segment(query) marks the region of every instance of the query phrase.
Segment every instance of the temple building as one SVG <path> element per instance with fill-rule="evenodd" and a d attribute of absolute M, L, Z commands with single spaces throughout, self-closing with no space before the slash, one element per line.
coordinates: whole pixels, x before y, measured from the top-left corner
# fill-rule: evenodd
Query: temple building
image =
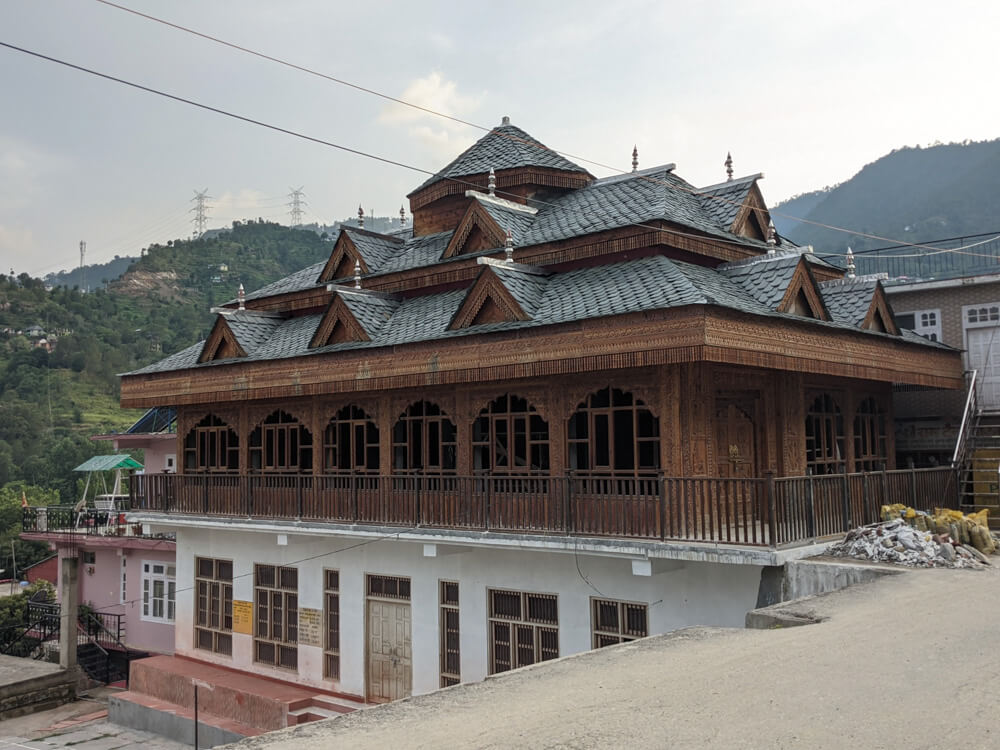
<path fill-rule="evenodd" d="M 598 178 L 505 120 L 408 196 L 411 219 L 389 234 L 345 226 L 326 261 L 240 297 L 220 309 L 208 339 L 122 378 L 122 407 L 176 407 L 177 473 L 134 477 L 131 520 L 176 536 L 175 655 L 370 703 L 392 700 L 560 656 L 691 625 L 740 626 L 761 595 L 762 573 L 807 550 L 811 542 L 868 519 L 876 504 L 929 488 L 940 497 L 953 476 L 945 470 L 896 470 L 892 430 L 892 388 L 962 389 L 961 353 L 899 327 L 879 279 L 859 278 L 776 235 L 755 174 L 699 188 L 681 178 L 670 164 Z"/>

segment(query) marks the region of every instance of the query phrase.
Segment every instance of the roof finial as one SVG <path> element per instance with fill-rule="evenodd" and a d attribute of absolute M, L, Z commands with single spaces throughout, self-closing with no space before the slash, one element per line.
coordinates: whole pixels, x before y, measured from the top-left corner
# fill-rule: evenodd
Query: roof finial
<path fill-rule="evenodd" d="M 364 212 L 363 208 L 359 203 L 358 214 L 359 227 L 362 228 L 364 227 Z"/>
<path fill-rule="evenodd" d="M 399 213 L 401 226 L 405 226 L 406 222 L 405 207 L 401 205 Z"/>
<path fill-rule="evenodd" d="M 502 118 L 501 125 L 504 126 L 510 125 L 510 120 L 509 116 L 505 115 Z"/>
<path fill-rule="evenodd" d="M 775 247 L 777 242 L 776 229 L 773 220 L 769 219 L 767 230 L 767 236 L 766 241 L 769 246 L 768 253 L 771 254 L 775 254 Z"/>
<path fill-rule="evenodd" d="M 853 250 L 849 246 L 847 249 L 847 278 L 852 279 L 856 278 L 856 270 Z"/>
<path fill-rule="evenodd" d="M 632 156 L 632 171 L 633 173 L 637 172 L 638 164 L 638 156 L 637 145 L 634 145 Z"/>
<path fill-rule="evenodd" d="M 513 263 L 513 239 L 511 231 L 507 229 L 505 245 L 505 259 L 507 263 Z"/>
<path fill-rule="evenodd" d="M 726 168 L 727 178 L 727 182 L 732 181 L 733 177 L 733 161 L 731 156 L 731 152 L 727 152 L 727 156 L 724 164 Z"/>
<path fill-rule="evenodd" d="M 354 289 L 361 289 L 361 271 L 360 260 L 356 258 L 354 266 Z"/>
<path fill-rule="evenodd" d="M 491 167 L 489 172 L 488 181 L 488 191 L 490 196 L 495 196 L 496 184 L 496 179 L 495 172 L 493 167 Z"/>
<path fill-rule="evenodd" d="M 238 300 L 238 310 L 245 310 L 245 292 L 244 287 L 242 283 L 240 283 L 238 290 L 237 296 Z"/>

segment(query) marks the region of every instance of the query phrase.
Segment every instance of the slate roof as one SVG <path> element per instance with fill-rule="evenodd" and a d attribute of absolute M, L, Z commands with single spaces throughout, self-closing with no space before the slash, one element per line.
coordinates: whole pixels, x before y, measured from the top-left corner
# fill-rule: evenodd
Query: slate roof
<path fill-rule="evenodd" d="M 718 226 L 725 228 L 731 227 L 753 185 L 761 175 L 757 174 L 717 185 L 700 189 L 701 200 L 704 210 Z"/>
<path fill-rule="evenodd" d="M 411 195 L 442 179 L 464 177 L 486 173 L 492 168 L 496 171 L 525 167 L 539 167 L 589 174 L 585 169 L 558 154 L 516 126 L 504 124 L 493 129 L 441 170 L 431 177 L 409 194 Z"/>
<path fill-rule="evenodd" d="M 371 272 L 388 264 L 393 257 L 398 254 L 405 240 L 398 235 L 383 235 L 354 228 L 344 227 L 343 231 L 353 242 Z"/>
<path fill-rule="evenodd" d="M 263 315 L 250 311 L 235 311 L 225 316 L 226 322 L 240 345 L 248 354 L 260 348 L 272 337 L 283 321 L 280 317 L 269 315 Z"/>
<path fill-rule="evenodd" d="M 874 280 L 848 280 L 820 282 L 822 295 L 833 320 L 858 327 L 863 321 L 871 305 L 872 299 L 878 282 Z"/>
<path fill-rule="evenodd" d="M 535 212 L 526 210 L 516 205 L 510 205 L 508 201 L 492 199 L 481 193 L 470 191 L 471 195 L 490 216 L 504 232 L 510 231 L 515 245 L 521 245 L 526 244 L 525 239 L 535 219 Z"/>
<path fill-rule="evenodd" d="M 719 272 L 739 285 L 759 302 L 772 309 L 776 308 L 783 298 L 801 257 L 798 252 L 769 258 L 753 259 L 758 262 L 739 264 L 725 264 L 719 268 Z"/>
<path fill-rule="evenodd" d="M 323 286 L 317 280 L 327 261 L 323 261 L 307 267 L 290 275 L 256 290 L 245 295 L 247 301 L 299 291 L 319 286 Z M 236 303 L 235 299 L 226 304 Z"/>
<path fill-rule="evenodd" d="M 343 299 L 369 333 L 370 342 L 343 342 L 311 350 L 307 348 L 323 315 L 310 315 L 279 321 L 272 335 L 245 358 L 197 364 L 200 344 L 130 374 L 139 374 L 211 366 L 221 363 L 266 360 L 345 350 L 382 347 L 562 323 L 656 309 L 666 309 L 692 305 L 716 305 L 746 314 L 797 320 L 814 325 L 859 331 L 856 324 L 837 319 L 827 322 L 776 312 L 774 307 L 761 301 L 742 277 L 733 278 L 709 268 L 656 256 L 630 261 L 545 275 L 490 264 L 500 279 L 530 315 L 532 320 L 484 324 L 451 331 L 446 329 L 468 293 L 468 288 L 410 298 L 400 298 L 342 290 Z M 928 345 L 942 346 L 907 332 L 903 339 Z M 746 264 L 766 274 L 768 264 Z M 866 335 L 888 336 L 883 333 L 865 331 Z"/>

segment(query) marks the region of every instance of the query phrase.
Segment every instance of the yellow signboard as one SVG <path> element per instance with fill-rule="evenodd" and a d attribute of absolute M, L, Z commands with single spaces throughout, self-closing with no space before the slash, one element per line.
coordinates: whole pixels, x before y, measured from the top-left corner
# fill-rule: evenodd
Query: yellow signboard
<path fill-rule="evenodd" d="M 237 633 L 251 635 L 253 634 L 253 604 L 249 601 L 232 600 L 232 632 Z"/>

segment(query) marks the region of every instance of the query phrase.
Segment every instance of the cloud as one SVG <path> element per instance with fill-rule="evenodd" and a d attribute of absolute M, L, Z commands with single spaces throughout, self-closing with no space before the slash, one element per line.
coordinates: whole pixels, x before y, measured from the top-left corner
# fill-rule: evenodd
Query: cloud
<path fill-rule="evenodd" d="M 459 93 L 456 83 L 446 79 L 438 72 L 433 72 L 426 76 L 412 80 L 398 99 L 430 111 L 393 103 L 384 106 L 378 118 L 379 123 L 403 128 L 436 156 L 452 156 L 470 143 L 473 134 L 469 126 L 438 116 L 441 114 L 469 121 L 480 106 L 485 96 L 485 92 L 473 96 Z"/>
<path fill-rule="evenodd" d="M 69 161 L 63 157 L 37 148 L 25 141 L 0 134 L 0 199 L 6 212 L 10 212 L 24 207 L 39 194 L 43 185 L 69 167 Z"/>
<path fill-rule="evenodd" d="M 35 244 L 32 231 L 25 227 L 7 226 L 0 224 L 0 257 L 3 263 L 0 272 L 7 274 L 12 266 L 16 274 L 26 270 L 23 266 L 33 258 L 33 252 Z"/>

